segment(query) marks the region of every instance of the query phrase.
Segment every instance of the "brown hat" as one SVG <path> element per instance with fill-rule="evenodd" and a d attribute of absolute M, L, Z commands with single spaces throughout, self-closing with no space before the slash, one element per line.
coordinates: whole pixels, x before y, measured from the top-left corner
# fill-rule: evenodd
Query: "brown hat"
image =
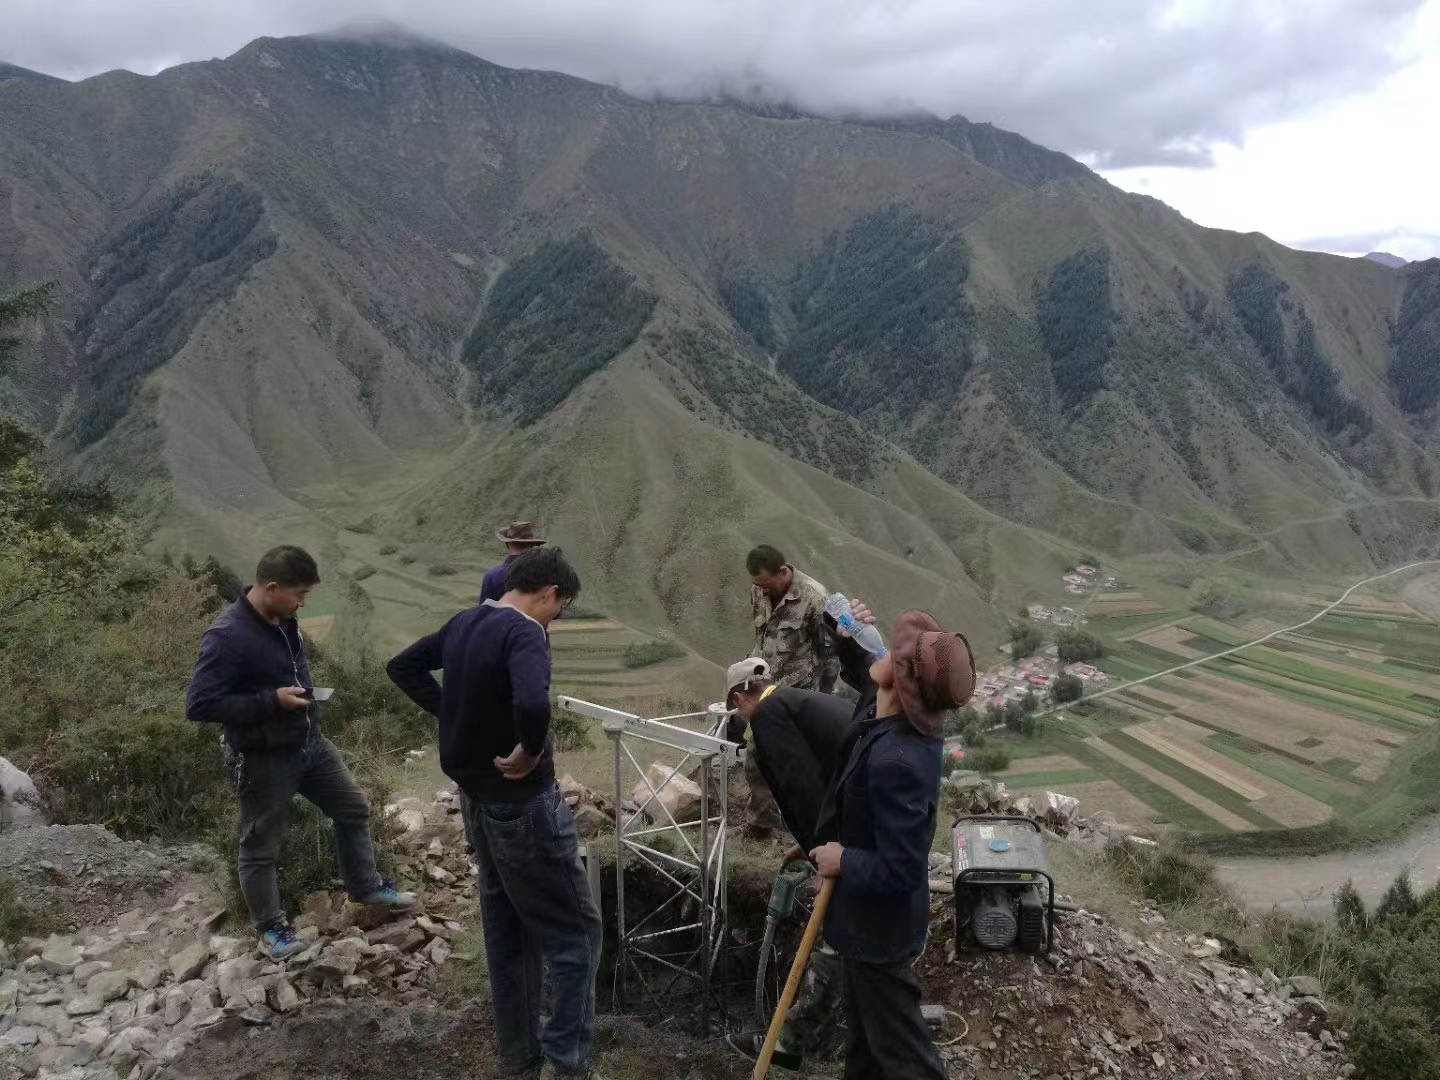
<path fill-rule="evenodd" d="M 972 695 L 975 683 L 974 658 L 968 642 L 961 634 L 943 632 L 932 616 L 922 610 L 910 610 L 901 614 L 895 622 L 891 636 L 894 685 L 902 707 L 912 725 L 924 734 L 933 735 L 942 731 L 946 711 L 964 704 Z"/>
<path fill-rule="evenodd" d="M 511 544 L 543 545 L 548 541 L 537 534 L 534 526 L 531 522 L 515 520 L 507 528 L 495 531 L 497 538 L 504 543 Z"/>

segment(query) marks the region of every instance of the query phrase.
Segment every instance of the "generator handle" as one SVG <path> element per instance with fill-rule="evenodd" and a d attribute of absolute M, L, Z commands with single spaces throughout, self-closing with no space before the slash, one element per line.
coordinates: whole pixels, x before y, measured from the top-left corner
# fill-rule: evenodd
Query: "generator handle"
<path fill-rule="evenodd" d="M 993 822 L 1007 822 L 1030 825 L 1038 833 L 1043 833 L 1039 824 L 1030 817 L 1019 815 L 961 815 L 953 819 L 952 828 L 960 823 L 970 821 Z"/>

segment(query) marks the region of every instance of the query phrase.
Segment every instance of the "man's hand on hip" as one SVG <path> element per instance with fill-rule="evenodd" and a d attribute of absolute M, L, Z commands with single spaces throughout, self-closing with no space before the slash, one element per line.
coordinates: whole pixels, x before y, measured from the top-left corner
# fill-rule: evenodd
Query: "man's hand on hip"
<path fill-rule="evenodd" d="M 543 758 L 543 754 L 532 756 L 528 755 L 521 744 L 517 744 L 507 757 L 494 757 L 493 764 L 507 780 L 522 780 L 533 772 Z"/>

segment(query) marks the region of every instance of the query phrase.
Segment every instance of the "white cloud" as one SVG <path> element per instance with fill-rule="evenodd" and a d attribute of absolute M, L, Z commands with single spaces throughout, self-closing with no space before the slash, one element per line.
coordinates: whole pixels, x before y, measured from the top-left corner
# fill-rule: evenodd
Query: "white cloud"
<path fill-rule="evenodd" d="M 1440 99 L 1436 31 L 1440 0 L 540 0 L 193 0 L 0 0 L 0 58 L 71 78 L 122 66 L 149 74 L 170 63 L 228 55 L 253 38 L 330 30 L 352 19 L 387 19 L 506 65 L 553 68 L 646 94 L 683 95 L 754 88 L 818 111 L 882 112 L 914 107 L 991 122 L 1086 159 L 1123 186 L 1152 193 L 1205 224 L 1261 230 L 1287 242 L 1374 235 L 1416 253 L 1434 253 L 1440 222 L 1425 184 L 1434 173 L 1431 103 Z"/>
<path fill-rule="evenodd" d="M 1433 137 L 1440 94 L 1440 4 L 1431 3 L 1403 47 L 1406 66 L 1372 92 L 1337 103 L 1305 117 L 1254 127 L 1239 146 L 1218 145 L 1212 169 L 1141 168 L 1105 171 L 1107 178 L 1120 186 L 1158 197 L 1201 224 L 1243 231 L 1259 231 L 1293 246 L 1353 255 L 1381 249 L 1410 259 L 1440 256 L 1440 201 L 1434 197 L 1436 178 L 1440 173 L 1440 148 Z"/>

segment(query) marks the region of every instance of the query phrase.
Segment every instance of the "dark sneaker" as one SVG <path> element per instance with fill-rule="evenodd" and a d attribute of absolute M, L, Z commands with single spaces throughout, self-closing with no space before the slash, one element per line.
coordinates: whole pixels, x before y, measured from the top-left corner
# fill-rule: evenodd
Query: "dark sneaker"
<path fill-rule="evenodd" d="M 356 898 L 354 902 L 366 907 L 387 907 L 401 911 L 413 910 L 419 904 L 416 893 L 400 891 L 392 880 L 384 879 L 375 890 L 363 897 Z"/>
<path fill-rule="evenodd" d="M 272 961 L 283 961 L 305 950 L 306 946 L 298 937 L 293 927 L 287 920 L 274 925 L 260 934 L 260 947 Z"/>

